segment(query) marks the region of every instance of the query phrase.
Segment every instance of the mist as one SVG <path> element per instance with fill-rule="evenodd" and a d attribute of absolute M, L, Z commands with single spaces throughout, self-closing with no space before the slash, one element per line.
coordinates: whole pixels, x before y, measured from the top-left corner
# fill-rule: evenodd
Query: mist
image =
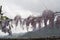
<path fill-rule="evenodd" d="M 54 12 L 59 11 L 60 11 L 60 0 L 0 0 L 0 5 L 2 5 L 2 11 L 6 17 L 7 15 L 8 17 L 13 19 L 16 15 L 21 15 L 22 18 L 25 18 L 29 16 L 30 15 L 38 16 L 43 14 L 42 13 L 42 12 L 47 9 L 54 11 Z M 17 32 L 14 28 L 13 31 L 16 31 L 13 33 Z M 21 30 L 19 30 L 18 33 L 23 31 Z M 18 26 L 17 30 L 19 28 Z M 3 34 L 4 34 L 4 33 L 3 32 Z"/>
<path fill-rule="evenodd" d="M 3 10 L 6 14 L 4 15 L 8 15 L 8 14 L 12 16 L 13 16 L 14 18 L 15 14 L 19 14 L 23 17 L 24 16 L 25 18 L 27 14 L 29 17 L 30 13 L 32 15 L 41 15 L 43 11 L 43 10 L 48 9 L 54 11 L 60 11 L 60 5 L 59 7 L 60 0 L 3 0 L 2 2 L 1 0 L 2 7 L 3 5 Z M 11 15 L 11 14 L 12 14 L 13 15 Z"/>

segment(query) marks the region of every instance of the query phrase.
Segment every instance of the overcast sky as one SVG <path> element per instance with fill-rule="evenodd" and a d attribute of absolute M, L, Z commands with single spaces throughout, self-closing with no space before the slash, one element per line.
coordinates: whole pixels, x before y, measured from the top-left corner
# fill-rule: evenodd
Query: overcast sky
<path fill-rule="evenodd" d="M 12 13 L 12 16 L 16 14 L 19 14 L 25 17 L 27 16 L 27 13 L 29 17 L 30 14 L 38 15 L 42 13 L 44 11 L 42 10 L 49 9 L 53 11 L 60 11 L 60 7 L 59 3 L 60 5 L 60 0 L 0 0 L 0 5 L 1 3 L 3 7 L 3 11 L 9 13 L 11 15 Z M 6 15 L 8 15 L 7 13 Z M 25 14 L 26 14 L 26 15 L 25 16 Z"/>

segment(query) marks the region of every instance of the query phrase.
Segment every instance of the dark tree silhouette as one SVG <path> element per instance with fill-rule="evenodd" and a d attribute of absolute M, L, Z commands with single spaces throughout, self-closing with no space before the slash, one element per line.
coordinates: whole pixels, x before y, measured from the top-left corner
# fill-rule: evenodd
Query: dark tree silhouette
<path fill-rule="evenodd" d="M 49 24 L 51 28 L 52 27 L 54 26 L 54 14 L 56 13 L 50 10 L 44 10 L 42 15 L 43 17 L 45 26 L 47 26 L 47 20 L 49 20 Z"/>

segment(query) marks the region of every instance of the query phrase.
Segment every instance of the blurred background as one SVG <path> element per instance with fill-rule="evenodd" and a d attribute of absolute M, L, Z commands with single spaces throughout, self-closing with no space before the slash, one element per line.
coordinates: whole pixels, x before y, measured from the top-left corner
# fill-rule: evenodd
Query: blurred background
<path fill-rule="evenodd" d="M 6 16 L 12 19 L 18 14 L 19 16 L 20 14 L 22 18 L 26 18 L 30 15 L 39 16 L 41 16 L 43 11 L 46 9 L 52 10 L 52 11 L 56 12 L 56 11 L 60 12 L 60 0 L 0 0 L 0 5 L 2 5 L 2 11 L 4 14 Z M 12 29 L 14 33 L 18 32 L 18 33 L 22 32 L 26 32 L 26 29 L 25 31 L 20 29 L 19 30 L 19 25 L 16 30 L 14 29 Z M 8 35 L 4 33 L 0 31 L 0 35 Z M 31 30 L 31 29 L 30 28 L 30 30 Z"/>

